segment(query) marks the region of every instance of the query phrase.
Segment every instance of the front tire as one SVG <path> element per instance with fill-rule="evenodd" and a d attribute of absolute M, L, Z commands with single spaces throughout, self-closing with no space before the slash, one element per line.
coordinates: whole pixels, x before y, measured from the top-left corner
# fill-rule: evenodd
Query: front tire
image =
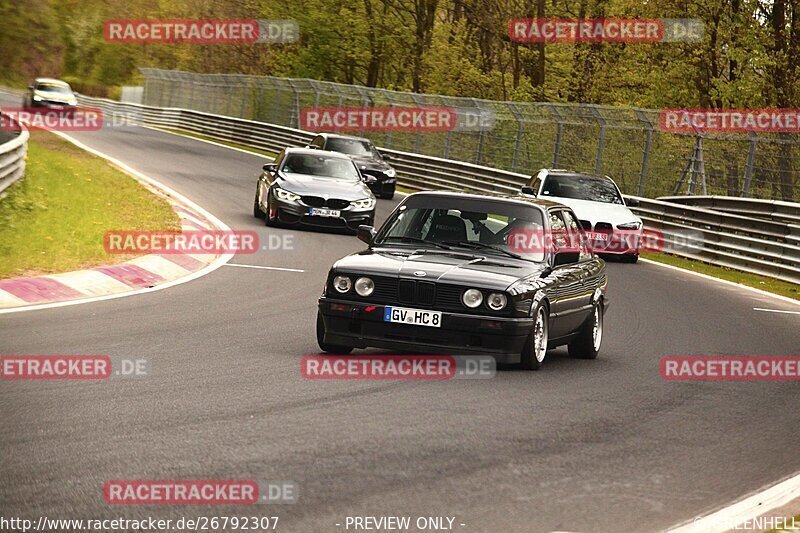
<path fill-rule="evenodd" d="M 263 219 L 265 215 L 264 214 L 261 210 L 260 208 L 259 195 L 259 190 L 257 186 L 256 194 L 255 195 L 253 213 L 255 218 Z"/>
<path fill-rule="evenodd" d="M 533 328 L 523 348 L 521 355 L 521 365 L 524 370 L 539 370 L 545 360 L 549 338 L 549 312 L 545 304 L 539 304 L 534 315 L 535 318 Z"/>
<path fill-rule="evenodd" d="M 601 300 L 594 306 L 592 314 L 586 321 L 582 327 L 578 336 L 569 344 L 568 349 L 570 357 L 582 359 L 594 359 L 598 356 L 602 342 L 603 332 L 604 309 Z"/>
<path fill-rule="evenodd" d="M 278 212 L 277 208 L 273 209 L 270 205 L 268 200 L 266 205 L 267 209 L 266 213 L 264 217 L 265 225 L 271 227 L 279 227 L 279 219 Z"/>
<path fill-rule="evenodd" d="M 346 346 L 330 344 L 324 342 L 324 337 L 325 329 L 324 322 L 321 313 L 317 312 L 316 333 L 318 345 L 322 351 L 333 354 L 342 355 L 346 355 L 352 352 L 354 348 Z"/>
<path fill-rule="evenodd" d="M 630 254 L 623 256 L 623 260 L 625 263 L 629 263 L 633 264 L 637 263 L 639 258 L 639 254 L 637 253 L 635 254 Z"/>

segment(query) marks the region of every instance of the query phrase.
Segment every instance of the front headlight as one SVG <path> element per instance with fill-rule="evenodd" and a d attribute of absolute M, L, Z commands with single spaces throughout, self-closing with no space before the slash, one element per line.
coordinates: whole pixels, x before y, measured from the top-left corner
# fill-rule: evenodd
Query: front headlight
<path fill-rule="evenodd" d="M 490 309 L 497 311 L 502 310 L 507 304 L 507 298 L 505 294 L 499 293 L 490 293 L 487 299 L 487 304 Z"/>
<path fill-rule="evenodd" d="M 626 230 L 637 230 L 641 228 L 642 226 L 641 222 L 637 221 L 633 222 L 616 225 L 617 229 Z"/>
<path fill-rule="evenodd" d="M 375 208 L 376 200 L 373 198 L 358 199 L 360 200 L 351 201 L 352 206 L 357 209 L 372 209 L 374 206 Z"/>
<path fill-rule="evenodd" d="M 386 172 L 385 170 L 385 175 L 390 178 L 396 177 L 395 176 L 396 174 L 396 170 L 393 168 L 389 168 Z"/>
<path fill-rule="evenodd" d="M 277 187 L 273 187 L 273 192 L 277 198 L 281 200 L 286 201 L 292 202 L 300 199 L 300 195 L 291 192 Z"/>
<path fill-rule="evenodd" d="M 77 105 L 77 99 L 75 98 L 70 98 L 67 100 L 67 104 L 70 105 L 74 106 Z"/>
<path fill-rule="evenodd" d="M 43 100 L 44 98 L 41 96 L 37 94 L 34 94 L 33 96 L 33 100 L 38 102 Z"/>
<path fill-rule="evenodd" d="M 363 297 L 368 297 L 373 293 L 375 288 L 374 283 L 370 278 L 366 277 L 361 277 L 356 280 L 355 285 L 355 290 L 357 294 Z"/>
<path fill-rule="evenodd" d="M 483 301 L 483 295 L 480 290 L 474 289 L 467 289 L 462 295 L 461 299 L 463 304 L 467 307 L 473 309 L 479 307 Z"/>
<path fill-rule="evenodd" d="M 349 277 L 343 276 L 336 276 L 333 281 L 334 288 L 339 292 L 343 294 L 349 292 L 352 286 L 352 283 Z"/>

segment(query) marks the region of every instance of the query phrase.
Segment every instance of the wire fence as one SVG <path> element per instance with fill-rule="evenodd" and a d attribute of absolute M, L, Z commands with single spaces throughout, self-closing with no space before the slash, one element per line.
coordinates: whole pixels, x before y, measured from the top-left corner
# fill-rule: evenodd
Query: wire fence
<path fill-rule="evenodd" d="M 145 80 L 144 105 L 183 108 L 299 128 L 302 109 L 334 107 L 381 107 L 450 108 L 461 118 L 483 116 L 485 127 L 461 127 L 445 132 L 419 131 L 356 131 L 351 133 L 367 136 L 378 146 L 531 174 L 544 166 L 611 175 L 625 193 L 648 197 L 678 194 L 702 194 L 775 199 L 794 201 L 800 170 L 800 137 L 795 133 L 690 134 L 659 131 L 659 110 L 581 104 L 506 102 L 395 91 L 304 79 L 222 74 L 201 74 L 170 70 L 141 68 Z"/>

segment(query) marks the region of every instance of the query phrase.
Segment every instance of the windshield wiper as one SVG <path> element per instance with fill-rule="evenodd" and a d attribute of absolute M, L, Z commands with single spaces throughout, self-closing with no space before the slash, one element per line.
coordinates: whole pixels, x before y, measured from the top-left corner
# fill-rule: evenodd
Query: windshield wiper
<path fill-rule="evenodd" d="M 524 260 L 525 258 L 517 254 L 490 244 L 474 241 L 444 241 L 446 244 L 469 248 L 491 250 L 502 253 L 511 257 Z"/>
<path fill-rule="evenodd" d="M 408 236 L 386 236 L 381 242 L 376 244 L 382 244 L 389 240 L 393 240 L 403 242 L 417 243 L 431 245 L 444 249 L 448 250 L 452 250 L 452 248 L 444 244 L 437 242 L 419 238 Z"/>

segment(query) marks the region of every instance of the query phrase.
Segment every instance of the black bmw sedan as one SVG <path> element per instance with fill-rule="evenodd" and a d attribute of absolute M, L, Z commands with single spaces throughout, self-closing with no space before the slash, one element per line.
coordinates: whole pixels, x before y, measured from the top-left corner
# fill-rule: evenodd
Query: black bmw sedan
<path fill-rule="evenodd" d="M 289 225 L 300 225 L 335 228 L 344 228 L 354 231 L 361 224 L 373 225 L 375 213 L 376 200 L 353 161 L 345 155 L 300 148 L 285 148 L 272 163 L 265 164 L 258 180 L 254 203 L 254 216 L 265 219 L 268 226 Z"/>
<path fill-rule="evenodd" d="M 380 198 L 389 199 L 393 198 L 396 187 L 396 171 L 387 162 L 391 157 L 381 153 L 368 139 L 337 134 L 327 133 L 320 133 L 312 140 L 308 147 L 314 149 L 318 149 L 346 154 L 352 158 L 366 178 L 369 188 Z"/>
<path fill-rule="evenodd" d="M 498 362 L 521 363 L 524 368 L 539 369 L 549 348 L 568 344 L 571 357 L 594 359 L 598 355 L 603 335 L 603 316 L 608 303 L 606 264 L 589 249 L 573 211 L 560 204 L 524 196 L 478 195 L 450 192 L 423 192 L 406 197 L 377 232 L 370 226 L 358 227 L 358 236 L 369 248 L 339 260 L 330 269 L 318 307 L 317 338 L 321 350 L 332 353 L 348 353 L 355 348 L 378 347 L 392 350 L 455 355 L 492 355 Z"/>

